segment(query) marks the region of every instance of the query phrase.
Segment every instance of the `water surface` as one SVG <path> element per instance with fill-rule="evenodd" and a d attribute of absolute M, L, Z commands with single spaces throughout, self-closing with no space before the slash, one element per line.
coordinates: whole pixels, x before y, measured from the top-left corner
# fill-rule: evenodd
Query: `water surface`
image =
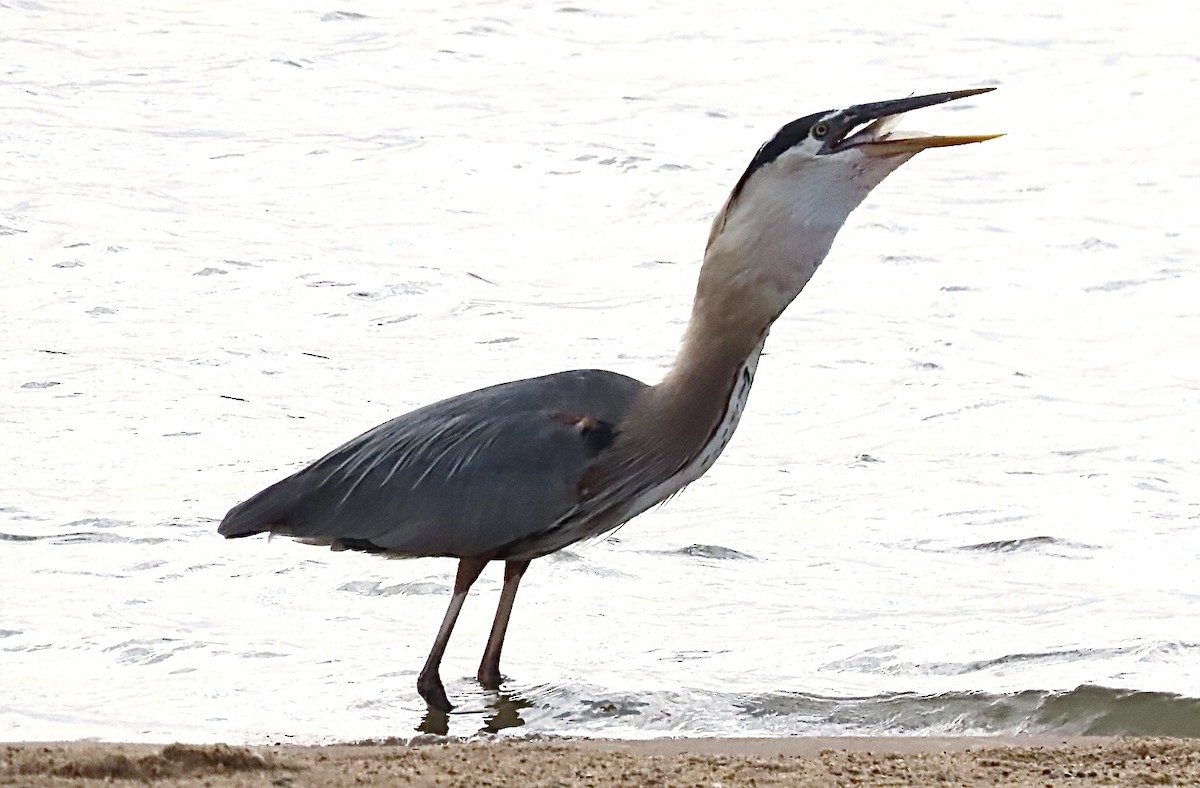
<path fill-rule="evenodd" d="M 9 739 L 316 741 L 486 730 L 606 735 L 1015 732 L 1200 734 L 1200 435 L 1200 282 L 1194 202 L 1200 171 L 1194 135 L 1200 65 L 1190 33 L 1166 8 L 1119 1 L 1080 14 L 1067 3 L 1022 2 L 949 11 L 902 3 L 873 14 L 831 4 L 559 5 L 488 3 L 299 7 L 283 2 L 49 4 L 0 1 L 4 43 L 0 257 L 7 275 L 0 293 L 0 435 L 8 458 L 0 477 L 0 735 Z M 742 426 L 717 466 L 683 494 L 604 541 L 536 562 L 525 579 L 506 647 L 504 693 L 484 693 L 473 680 L 501 580 L 489 569 L 466 607 L 442 670 L 458 713 L 428 720 L 413 685 L 453 584 L 451 560 L 386 561 L 273 540 L 221 541 L 214 526 L 230 505 L 375 423 L 446 395 L 516 377 L 595 365 L 655 381 L 674 357 L 711 216 L 755 150 L 784 121 L 828 107 L 983 84 L 1000 91 L 912 116 L 912 128 L 1009 134 L 984 146 L 924 153 L 881 186 L 851 220 L 819 275 L 773 331 Z"/>

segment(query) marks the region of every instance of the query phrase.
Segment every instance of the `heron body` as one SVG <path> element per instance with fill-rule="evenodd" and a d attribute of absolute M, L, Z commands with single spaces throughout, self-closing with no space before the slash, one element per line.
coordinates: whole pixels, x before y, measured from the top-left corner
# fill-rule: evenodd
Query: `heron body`
<path fill-rule="evenodd" d="M 562 537 L 564 515 L 579 504 L 575 487 L 581 474 L 612 443 L 615 428 L 645 384 L 615 373 L 598 370 L 577 370 L 502 384 L 458 396 L 415 410 L 359 436 L 302 470 L 268 488 L 231 510 L 220 527 L 224 535 L 243 535 L 272 522 L 272 530 L 341 549 L 356 549 L 402 556 L 489 556 L 493 559 L 533 559 L 588 535 Z M 537 479 L 537 495 L 530 494 L 529 478 Z"/>
<path fill-rule="evenodd" d="M 376 427 L 232 508 L 218 529 L 228 539 L 267 532 L 289 535 L 311 543 L 401 557 L 440 556 L 459 558 L 454 594 L 417 685 L 432 709 L 451 709 L 439 676 L 440 662 L 467 591 L 489 561 L 505 560 L 505 580 L 497 613 L 477 676 L 485 686 L 498 687 L 500 652 L 519 581 L 531 560 L 609 531 L 680 491 L 712 466 L 736 430 L 770 326 L 812 278 L 850 212 L 889 174 L 922 149 L 981 141 L 991 136 L 910 136 L 891 132 L 901 113 L 990 90 L 976 89 L 867 104 L 807 116 L 791 122 L 760 148 L 713 222 L 682 347 L 663 380 L 653 386 L 603 369 L 576 370 L 490 386 L 420 408 Z"/>

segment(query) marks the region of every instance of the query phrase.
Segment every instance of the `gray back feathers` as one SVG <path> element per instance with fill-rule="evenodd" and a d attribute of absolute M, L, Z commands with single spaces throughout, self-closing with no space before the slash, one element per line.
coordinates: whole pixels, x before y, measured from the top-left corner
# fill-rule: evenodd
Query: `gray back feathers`
<path fill-rule="evenodd" d="M 510 549 L 547 531 L 579 502 L 578 481 L 595 457 L 613 441 L 614 429 L 645 385 L 632 378 L 603 370 L 577 370 L 507 383 L 464 394 L 412 411 L 355 438 L 309 466 L 231 509 L 218 531 L 229 538 L 270 531 L 345 548 L 390 552 L 398 555 L 491 556 L 502 559 Z"/>

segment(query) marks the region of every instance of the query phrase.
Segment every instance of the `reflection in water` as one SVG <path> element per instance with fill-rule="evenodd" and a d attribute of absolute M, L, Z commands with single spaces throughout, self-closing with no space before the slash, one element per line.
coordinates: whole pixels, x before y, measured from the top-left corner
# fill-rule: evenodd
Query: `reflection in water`
<path fill-rule="evenodd" d="M 493 713 L 484 719 L 483 732 L 496 733 L 507 728 L 524 726 L 525 722 L 518 712 L 533 706 L 533 702 L 514 692 L 499 691 L 494 693 L 488 707 Z"/>
<path fill-rule="evenodd" d="M 481 733 L 496 733 L 509 728 L 521 727 L 526 724 L 518 712 L 534 705 L 532 701 L 515 692 L 496 691 L 487 695 L 487 703 Z M 416 729 L 420 733 L 444 736 L 449 734 L 450 714 L 432 709 L 428 709 Z M 467 710 L 454 713 L 459 714 L 477 714 L 476 710 Z"/>
<path fill-rule="evenodd" d="M 449 716 L 447 713 L 430 708 L 429 707 L 416 729 L 418 732 L 440 736 L 448 735 L 449 729 Z"/>

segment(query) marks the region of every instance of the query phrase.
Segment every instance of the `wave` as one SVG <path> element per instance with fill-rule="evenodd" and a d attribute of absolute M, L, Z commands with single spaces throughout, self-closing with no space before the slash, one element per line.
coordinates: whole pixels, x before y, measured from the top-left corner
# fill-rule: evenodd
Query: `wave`
<path fill-rule="evenodd" d="M 837 698 L 797 695 L 770 695 L 748 700 L 742 709 L 750 717 L 788 717 L 796 719 L 823 720 L 861 733 L 902 735 L 967 734 L 1036 734 L 1163 736 L 1200 737 L 1200 699 L 1172 693 L 1111 688 L 1094 685 L 1084 685 L 1065 691 L 1029 690 L 1008 694 L 964 692 L 923 695 L 904 693 L 855 698 Z"/>
<path fill-rule="evenodd" d="M 482 732 L 519 728 L 526 734 L 560 733 L 568 729 L 572 735 L 636 738 L 651 736 L 912 735 L 1082 735 L 1200 737 L 1200 699 L 1170 693 L 1083 685 L 1067 691 L 1029 690 L 1012 693 L 958 692 L 932 694 L 896 693 L 857 697 L 837 697 L 798 693 L 743 695 L 686 690 L 639 693 L 590 691 L 586 688 L 540 685 L 517 691 L 486 693 L 454 714 L 459 726 L 464 717 L 479 716 Z M 417 729 L 423 733 L 445 734 L 448 718 L 431 712 Z"/>

